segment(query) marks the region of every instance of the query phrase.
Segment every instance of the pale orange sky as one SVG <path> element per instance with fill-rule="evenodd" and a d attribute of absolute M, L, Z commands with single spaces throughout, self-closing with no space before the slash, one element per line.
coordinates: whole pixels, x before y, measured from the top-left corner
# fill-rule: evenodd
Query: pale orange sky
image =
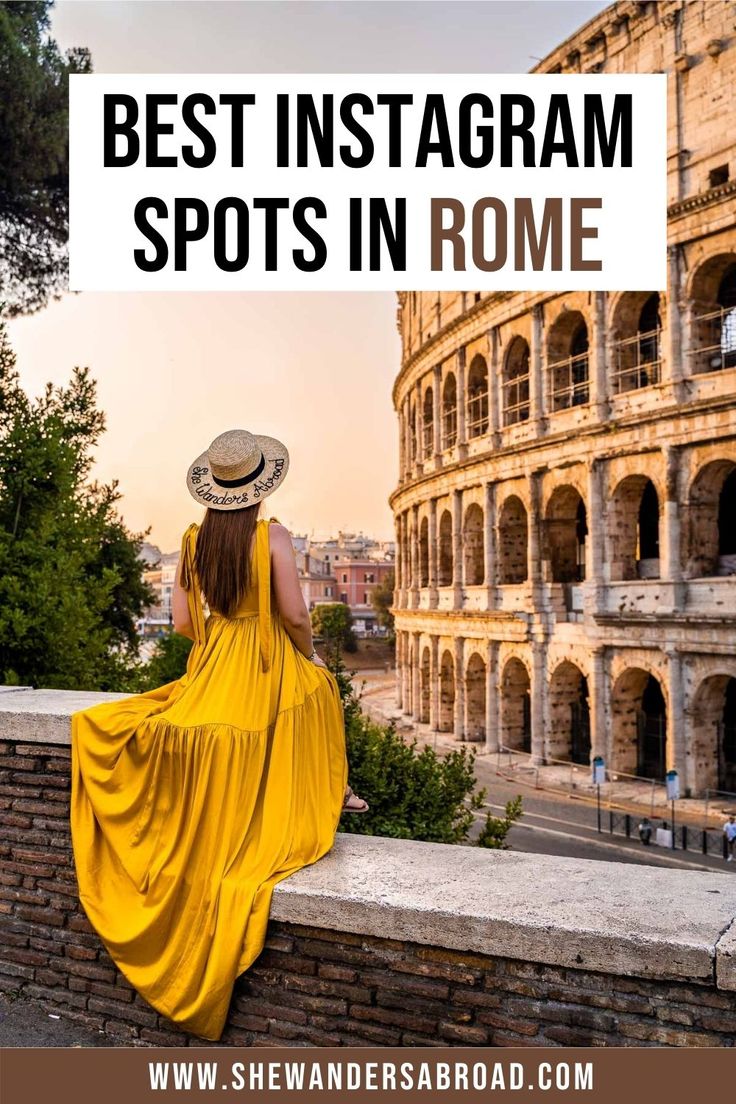
<path fill-rule="evenodd" d="M 188 465 L 222 429 L 240 427 L 281 437 L 291 452 L 289 477 L 263 508 L 295 531 L 325 535 L 345 527 L 388 538 L 394 534 L 387 498 L 395 484 L 398 454 L 396 425 L 390 394 L 400 355 L 392 294 L 294 294 L 86 293 L 66 297 L 34 316 L 12 321 L 8 327 L 25 387 L 38 394 L 47 380 L 66 382 L 74 365 L 87 365 L 98 382 L 101 406 L 107 412 L 107 431 L 99 447 L 95 477 L 120 482 L 123 515 L 132 529 L 152 528 L 151 539 L 167 551 L 177 547 L 183 528 L 202 513 L 184 488 Z M 61 48 L 84 45 L 91 49 L 95 72 L 440 72 L 523 71 L 605 6 L 600 0 L 529 0 L 408 2 L 240 2 L 144 0 L 60 0 L 54 12 L 53 29 Z"/>

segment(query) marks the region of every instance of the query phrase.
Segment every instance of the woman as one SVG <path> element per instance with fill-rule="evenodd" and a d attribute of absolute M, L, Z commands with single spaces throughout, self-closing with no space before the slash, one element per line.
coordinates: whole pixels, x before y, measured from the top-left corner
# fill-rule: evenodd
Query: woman
<path fill-rule="evenodd" d="M 221 1037 L 236 977 L 251 965 L 263 947 L 274 884 L 330 851 L 342 811 L 364 812 L 368 807 L 347 785 L 344 724 L 337 682 L 314 651 L 309 615 L 301 595 L 290 534 L 281 524 L 258 519 L 259 504 L 283 482 L 289 463 L 286 447 L 275 439 L 236 429 L 220 435 L 190 467 L 186 484 L 194 499 L 208 507 L 202 526 L 192 525 L 185 532 L 172 600 L 174 627 L 194 640 L 184 677 L 153 691 L 93 707 L 72 716 L 72 837 L 81 903 L 119 969 L 154 1008 L 189 1031 L 212 1041 Z"/>

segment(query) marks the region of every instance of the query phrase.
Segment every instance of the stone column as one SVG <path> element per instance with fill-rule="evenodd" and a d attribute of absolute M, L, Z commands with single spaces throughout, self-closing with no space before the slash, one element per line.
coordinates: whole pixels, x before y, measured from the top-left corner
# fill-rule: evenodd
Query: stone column
<path fill-rule="evenodd" d="M 411 604 L 413 608 L 418 608 L 419 604 L 420 587 L 419 554 L 419 523 L 418 519 L 419 509 L 418 503 L 412 506 L 412 536 L 411 540 L 412 560 L 412 600 Z"/>
<path fill-rule="evenodd" d="M 691 781 L 686 777 L 685 719 L 682 662 L 681 654 L 673 647 L 666 651 L 668 662 L 668 678 L 669 700 L 667 714 L 666 755 L 667 770 L 676 769 L 680 776 L 680 785 L 682 794 Z"/>
<path fill-rule="evenodd" d="M 611 764 L 609 757 L 610 749 L 610 741 L 608 731 L 609 701 L 610 690 L 606 667 L 606 647 L 597 647 L 592 650 L 591 678 L 590 693 L 591 715 L 591 753 L 593 757 L 597 755 L 604 757 L 607 766 L 610 770 Z"/>
<path fill-rule="evenodd" d="M 498 661 L 499 642 L 490 638 L 487 642 L 486 667 L 486 739 L 485 744 L 487 752 L 497 752 L 499 745 L 500 721 L 500 705 Z"/>
<path fill-rule="evenodd" d="M 485 484 L 484 521 L 484 574 L 486 593 L 486 605 L 488 609 L 494 608 L 496 595 L 496 530 L 495 519 L 496 485 L 492 482 Z"/>
<path fill-rule="evenodd" d="M 405 412 L 404 422 L 405 424 L 405 475 L 407 479 L 410 478 L 412 471 L 412 438 L 410 414 L 410 400 L 408 394 L 404 404 Z"/>
<path fill-rule="evenodd" d="M 436 608 L 438 601 L 438 562 L 437 503 L 436 498 L 430 498 L 429 503 L 428 535 L 429 551 L 428 549 L 429 568 L 429 603 L 431 608 Z"/>
<path fill-rule="evenodd" d="M 417 474 L 421 474 L 423 470 L 424 449 L 423 432 L 423 408 L 421 380 L 417 380 L 415 386 L 416 422 L 416 438 L 417 442 L 415 470 Z"/>
<path fill-rule="evenodd" d="M 467 454 L 466 417 L 466 352 L 464 347 L 457 350 L 456 359 L 457 435 L 458 458 L 463 459 Z"/>
<path fill-rule="evenodd" d="M 440 700 L 439 696 L 440 686 L 439 655 L 439 638 L 434 634 L 430 639 L 431 648 L 430 653 L 430 726 L 433 731 L 438 731 L 440 726 Z"/>
<path fill-rule="evenodd" d="M 396 602 L 400 609 L 403 605 L 403 539 L 402 514 L 398 513 L 395 518 L 396 536 L 396 552 L 395 561 L 396 583 L 397 592 L 396 597 Z"/>
<path fill-rule="evenodd" d="M 668 284 L 666 300 L 665 331 L 661 336 L 662 347 L 659 353 L 663 360 L 662 369 L 663 378 L 672 384 L 676 399 L 681 402 L 684 397 L 684 383 L 683 334 L 681 308 L 681 268 L 680 264 L 681 246 L 675 243 L 668 247 Z"/>
<path fill-rule="evenodd" d="M 420 635 L 417 631 L 412 634 L 413 649 L 412 676 L 412 715 L 414 719 L 418 721 L 420 719 L 421 707 L 420 653 Z"/>
<path fill-rule="evenodd" d="M 683 576 L 681 560 L 681 526 L 679 506 L 679 497 L 680 455 L 677 447 L 665 446 L 663 452 L 665 463 L 665 493 L 661 520 L 660 545 L 660 577 L 675 584 L 673 599 L 676 607 L 680 608 L 682 596 L 681 587 Z"/>
<path fill-rule="evenodd" d="M 462 514 L 462 493 L 461 489 L 454 489 L 452 497 L 452 529 L 454 608 L 461 608 L 462 602 L 463 580 Z"/>
<path fill-rule="evenodd" d="M 403 633 L 400 629 L 395 635 L 396 639 L 395 644 L 396 672 L 396 700 L 398 709 L 403 711 L 403 673 L 402 669 L 403 663 Z"/>
<path fill-rule="evenodd" d="M 405 440 L 406 436 L 405 432 L 403 412 L 403 405 L 400 404 L 397 411 L 397 415 L 399 438 L 399 481 L 403 482 L 405 474 Z"/>
<path fill-rule="evenodd" d="M 465 741 L 465 696 L 464 637 L 457 636 L 454 642 L 454 664 L 455 686 L 454 715 L 454 734 L 456 739 Z"/>
<path fill-rule="evenodd" d="M 411 715 L 412 711 L 412 703 L 411 699 L 412 689 L 412 660 L 410 646 L 410 634 L 405 630 L 403 634 L 404 641 L 403 684 L 403 713 Z"/>
<path fill-rule="evenodd" d="M 599 607 L 601 589 L 605 582 L 603 575 L 604 567 L 604 546 L 606 517 L 604 511 L 601 490 L 601 474 L 600 461 L 593 459 L 587 465 L 587 493 L 586 516 L 587 528 L 585 573 L 586 577 L 586 588 L 591 614 L 595 614 Z"/>
<path fill-rule="evenodd" d="M 533 765 L 539 765 L 543 763 L 545 758 L 546 704 L 547 695 L 546 676 L 546 648 L 544 642 L 536 639 L 532 644 L 532 666 L 530 691 L 531 695 L 531 757 Z"/>
<path fill-rule="evenodd" d="M 435 465 L 438 466 L 441 462 L 442 449 L 441 430 L 441 396 L 442 374 L 441 365 L 437 364 L 434 368 L 433 373 L 433 450 Z"/>
<path fill-rule="evenodd" d="M 500 345 L 498 327 L 493 327 L 488 333 L 489 360 L 488 377 L 489 412 L 489 433 L 492 445 L 496 448 L 499 442 L 498 437 L 501 424 L 501 377 L 502 371 Z"/>
<path fill-rule="evenodd" d="M 534 587 L 540 584 L 543 577 L 542 566 L 540 532 L 540 473 L 535 471 L 530 473 L 528 485 L 529 489 L 528 544 L 528 579 Z"/>
<path fill-rule="evenodd" d="M 609 389 L 606 356 L 606 296 L 604 292 L 594 292 L 592 302 L 592 333 L 589 345 L 589 399 L 594 416 L 599 422 L 607 419 L 609 406 Z"/>
<path fill-rule="evenodd" d="M 410 578 L 410 566 L 412 566 L 412 562 L 410 562 L 410 552 L 412 552 L 412 547 L 409 543 L 409 533 L 408 510 L 404 510 L 402 514 L 402 546 L 401 550 L 402 562 L 402 607 L 407 608 L 409 600 L 409 586 L 412 585 L 412 578 Z"/>
<path fill-rule="evenodd" d="M 543 312 L 541 304 L 537 304 L 532 309 L 532 322 L 530 352 L 530 420 L 533 424 L 535 433 L 543 432 L 546 411 L 545 386 L 545 365 L 546 359 L 544 347 L 543 322 Z"/>

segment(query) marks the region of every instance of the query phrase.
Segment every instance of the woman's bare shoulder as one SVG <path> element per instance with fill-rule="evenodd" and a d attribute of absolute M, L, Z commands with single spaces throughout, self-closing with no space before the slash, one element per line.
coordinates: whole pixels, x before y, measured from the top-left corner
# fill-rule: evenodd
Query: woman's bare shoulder
<path fill-rule="evenodd" d="M 292 541 L 290 531 L 285 526 L 278 522 L 271 520 L 269 526 L 269 537 L 272 548 L 280 551 L 292 548 Z"/>

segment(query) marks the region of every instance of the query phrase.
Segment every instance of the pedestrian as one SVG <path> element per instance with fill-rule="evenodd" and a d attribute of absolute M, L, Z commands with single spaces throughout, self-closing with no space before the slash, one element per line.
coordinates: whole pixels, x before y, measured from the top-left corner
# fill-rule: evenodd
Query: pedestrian
<path fill-rule="evenodd" d="M 727 862 L 733 861 L 734 848 L 736 841 L 736 816 L 732 814 L 723 826 L 723 831 L 726 843 L 727 858 Z"/>
<path fill-rule="evenodd" d="M 209 1040 L 219 1040 L 225 1024 L 235 979 L 253 963 L 263 949 L 274 884 L 330 851 L 342 812 L 364 813 L 369 806 L 348 787 L 345 730 L 338 682 L 314 650 L 310 619 L 301 591 L 290 533 L 273 519 L 259 519 L 260 502 L 281 484 L 288 468 L 288 451 L 278 440 L 239 429 L 221 434 L 190 466 L 186 483 L 191 496 L 207 510 L 201 525 L 193 524 L 185 531 L 172 600 L 174 628 L 194 641 L 184 676 L 160 688 L 78 712 L 72 716 L 72 775 L 71 828 L 80 899 L 90 921 L 123 974 L 155 1009 L 188 1031 Z"/>
<path fill-rule="evenodd" d="M 648 817 L 644 816 L 638 827 L 638 832 L 642 845 L 650 845 L 651 838 L 653 833 L 653 827 Z"/>

